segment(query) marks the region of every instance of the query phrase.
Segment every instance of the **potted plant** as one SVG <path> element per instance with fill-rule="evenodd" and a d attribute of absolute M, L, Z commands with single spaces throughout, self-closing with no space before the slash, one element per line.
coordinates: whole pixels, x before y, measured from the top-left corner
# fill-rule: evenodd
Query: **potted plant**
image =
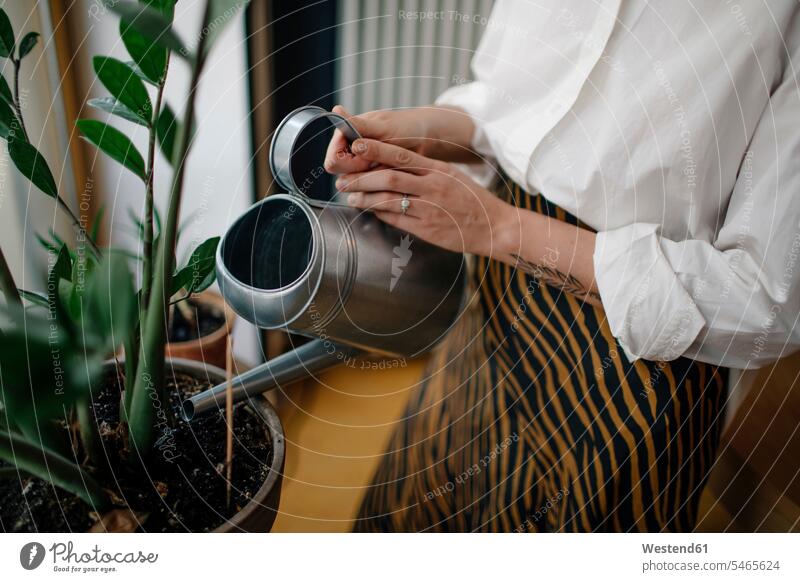
<path fill-rule="evenodd" d="M 3 528 L 18 531 L 102 530 L 186 531 L 269 530 L 277 507 L 284 453 L 283 435 L 277 416 L 265 400 L 231 408 L 226 416 L 213 414 L 188 424 L 177 413 L 183 397 L 225 380 L 225 373 L 214 366 L 165 357 L 169 311 L 196 293 L 213 275 L 216 238 L 198 245 L 184 268 L 175 269 L 175 252 L 185 164 L 190 145 L 195 96 L 206 57 L 222 27 L 244 3 L 236 0 L 208 0 L 195 52 L 187 50 L 171 28 L 174 0 L 151 0 L 145 3 L 121 2 L 108 6 L 121 15 L 121 36 L 134 61 L 128 64 L 108 58 L 94 59 L 95 71 L 112 96 L 90 104 L 148 128 L 150 139 L 146 162 L 123 132 L 96 120 L 80 120 L 77 124 L 84 138 L 144 180 L 146 209 L 142 225 L 141 289 L 134 289 L 127 254 L 111 248 L 101 249 L 65 204 L 43 157 L 27 139 L 15 82 L 14 92 L 0 80 L 0 135 L 7 140 L 10 158 L 21 173 L 69 214 L 77 231 L 77 245 L 52 248 L 46 295 L 18 289 L 0 250 L 0 282 L 8 321 L 0 332 L 0 522 Z M 161 99 L 170 53 L 186 60 L 193 70 L 184 113 L 180 122 Z M 153 203 L 153 159 L 156 140 L 171 159 L 174 170 L 168 208 L 162 229 L 156 230 Z M 0 55 L 13 61 L 15 73 L 37 40 L 34 32 L 17 42 L 6 14 L 0 9 Z M 155 100 L 151 101 L 145 82 L 153 85 Z M 112 357 L 124 346 L 125 359 Z"/>
<path fill-rule="evenodd" d="M 192 274 L 194 282 L 189 289 L 181 289 L 170 305 L 166 350 L 167 357 L 187 359 L 210 364 L 219 367 L 225 367 L 227 343 L 235 322 L 235 315 L 220 294 L 207 288 L 216 278 L 213 260 L 207 260 L 207 255 L 218 245 L 218 236 L 204 242 L 207 247 L 200 246 L 185 263 L 185 267 L 180 272 L 182 276 Z M 42 247 L 48 252 L 57 254 L 65 242 L 51 230 L 48 237 L 37 234 L 37 239 Z M 132 223 L 135 223 L 142 252 L 145 227 L 143 221 L 130 210 Z M 156 240 L 160 226 L 159 213 L 154 209 L 155 225 L 154 231 Z M 143 264 L 141 252 L 135 256 L 138 264 Z M 95 219 L 94 225 L 99 227 L 100 219 Z M 98 216 L 102 217 L 102 207 Z M 99 101 L 91 99 L 90 103 Z"/>
<path fill-rule="evenodd" d="M 208 290 L 204 290 L 177 304 L 169 319 L 168 340 L 165 353 L 169 357 L 187 359 L 210 364 L 221 368 L 225 367 L 226 353 L 228 338 L 232 332 L 235 315 L 219 293 Z"/>
<path fill-rule="evenodd" d="M 184 358 L 207 363 L 220 367 L 225 367 L 226 348 L 228 339 L 232 332 L 235 316 L 220 294 L 209 289 L 217 277 L 213 268 L 219 237 L 213 237 L 197 247 L 196 251 L 185 262 L 185 266 L 176 277 L 176 286 L 187 285 L 179 292 L 183 295 L 171 301 L 167 336 L 166 353 L 168 357 Z M 151 185 L 145 191 L 146 201 L 144 219 L 129 209 L 130 218 L 139 241 L 140 254 L 136 258 L 144 256 L 146 249 L 151 256 L 154 248 L 144 244 L 146 233 L 152 232 L 152 238 L 157 241 L 162 224 L 159 212 L 152 202 Z M 57 250 L 63 242 L 50 232 L 50 240 L 38 239 L 49 250 Z M 106 104 L 114 98 L 91 99 L 88 104 L 107 110 Z M 168 123 L 175 123 L 170 109 L 164 104 L 164 111 L 158 115 L 166 118 Z M 148 127 L 149 133 L 158 135 L 158 124 Z M 154 139 L 148 147 L 155 150 Z M 141 260 L 143 272 L 148 267 Z M 113 110 L 119 110 L 119 106 L 113 103 Z M 148 157 L 156 152 L 148 150 Z M 154 257 L 150 256 L 149 260 L 151 264 Z M 152 185 L 151 179 L 145 183 Z"/>

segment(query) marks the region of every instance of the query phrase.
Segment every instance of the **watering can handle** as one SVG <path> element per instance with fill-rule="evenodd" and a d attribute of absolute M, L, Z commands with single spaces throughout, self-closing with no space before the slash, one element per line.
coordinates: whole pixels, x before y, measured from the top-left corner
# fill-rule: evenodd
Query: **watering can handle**
<path fill-rule="evenodd" d="M 290 193 L 300 192 L 292 173 L 291 159 L 305 129 L 314 122 L 323 118 L 329 119 L 333 126 L 340 130 L 350 143 L 361 137 L 352 123 L 340 115 L 316 106 L 305 106 L 295 110 L 287 115 L 281 122 L 276 129 L 272 139 L 269 158 L 271 172 L 275 180 Z"/>
<path fill-rule="evenodd" d="M 335 127 L 341 131 L 349 143 L 361 138 L 362 137 L 351 122 L 342 116 L 332 112 L 327 112 L 327 116 Z"/>

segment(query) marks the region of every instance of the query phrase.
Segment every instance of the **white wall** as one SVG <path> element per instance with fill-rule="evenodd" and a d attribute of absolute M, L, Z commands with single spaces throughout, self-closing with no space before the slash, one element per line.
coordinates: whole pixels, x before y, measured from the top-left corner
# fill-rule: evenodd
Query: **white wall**
<path fill-rule="evenodd" d="M 250 205 L 252 193 L 248 93 L 243 15 L 239 14 L 219 39 L 207 63 L 196 105 L 197 135 L 188 162 L 185 181 L 182 214 L 183 229 L 178 254 L 179 260 L 186 258 L 188 249 L 211 236 L 222 235 L 229 224 Z M 98 154 L 95 163 L 96 188 L 100 190 L 107 205 L 106 217 L 111 219 L 113 243 L 133 246 L 128 208 L 132 208 L 140 217 L 143 212 L 143 184 L 136 176 Z M 78 0 L 75 7 L 87 15 L 85 49 L 80 56 L 87 61 L 91 55 L 110 55 L 125 61 L 130 59 L 118 36 L 118 18 L 101 6 L 101 0 Z M 187 45 L 192 48 L 200 22 L 203 3 L 197 0 L 182 0 L 177 4 L 175 18 L 176 30 Z M 172 58 L 165 92 L 166 100 L 178 114 L 183 110 L 190 72 L 183 61 Z M 258 362 L 257 333 L 253 326 L 239 318 L 234 338 L 236 357 L 249 364 Z M 172 169 L 160 152 L 156 168 L 156 205 L 165 213 Z M 143 156 L 147 149 L 146 129 L 115 119 L 109 121 L 132 137 Z M 95 83 L 88 98 L 108 94 L 102 86 Z"/>

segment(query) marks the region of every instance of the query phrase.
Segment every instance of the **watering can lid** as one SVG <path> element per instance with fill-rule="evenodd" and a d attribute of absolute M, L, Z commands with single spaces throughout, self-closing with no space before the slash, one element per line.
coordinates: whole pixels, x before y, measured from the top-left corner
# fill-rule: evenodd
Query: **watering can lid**
<path fill-rule="evenodd" d="M 288 114 L 280 123 L 275 131 L 271 142 L 269 158 L 270 169 L 276 182 L 290 194 L 307 197 L 302 188 L 297 185 L 292 172 L 291 160 L 302 133 L 310 124 L 319 119 L 326 118 L 330 120 L 333 126 L 342 131 L 346 138 L 351 142 L 361 137 L 355 128 L 350 122 L 340 115 L 316 106 L 305 106 L 297 109 Z"/>

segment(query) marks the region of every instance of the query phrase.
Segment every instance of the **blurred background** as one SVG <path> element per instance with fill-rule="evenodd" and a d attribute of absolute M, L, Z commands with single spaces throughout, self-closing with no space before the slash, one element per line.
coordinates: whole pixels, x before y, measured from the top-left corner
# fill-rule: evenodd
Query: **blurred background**
<path fill-rule="evenodd" d="M 470 80 L 469 61 L 489 20 L 491 0 L 334 0 L 279 2 L 255 0 L 224 33 L 208 64 L 198 97 L 198 133 L 189 161 L 180 250 L 218 234 L 252 203 L 276 190 L 268 166 L 269 143 L 276 124 L 293 109 L 310 103 L 329 109 L 339 102 L 352 112 L 430 104 L 446 87 Z M 102 240 L 131 248 L 136 239 L 129 214 L 142 214 L 143 199 L 139 179 L 98 155 L 95 149 L 79 140 L 73 126 L 76 119 L 98 115 L 83 104 L 104 92 L 94 82 L 90 59 L 97 54 L 128 58 L 117 31 L 117 19 L 100 0 L 2 1 L 16 30 L 37 30 L 43 36 L 22 71 L 22 99 L 31 140 L 44 155 L 77 214 L 91 224 L 102 207 Z M 348 531 L 364 489 L 408 398 L 415 392 L 424 362 L 417 361 L 395 370 L 338 369 L 273 393 L 287 436 L 287 461 L 282 503 L 274 531 Z M 800 359 L 794 356 L 756 373 L 733 377 L 748 389 L 737 391 L 746 400 L 726 432 L 719 459 L 704 497 L 698 528 L 707 531 L 783 531 L 800 529 L 800 390 L 797 386 Z M 42 289 L 47 258 L 29 224 L 49 224 L 65 240 L 73 235 L 50 199 L 35 192 L 15 173 L 3 147 L 0 153 L 0 241 L 20 287 Z M 280 332 L 262 334 L 242 320 L 236 322 L 234 344 L 238 367 L 243 370 L 287 349 L 296 340 Z M 165 97 L 175 110 L 181 110 L 189 72 L 174 58 Z M 176 28 L 187 39 L 200 21 L 201 2 L 180 0 L 176 7 Z M 170 167 L 162 157 L 157 168 L 157 202 L 163 209 Z M 319 166 L 323 157 L 324 141 L 303 150 L 307 167 Z M 327 180 L 315 181 L 312 196 L 326 198 L 333 190 Z M 147 144 L 144 130 L 132 137 L 141 149 Z"/>

